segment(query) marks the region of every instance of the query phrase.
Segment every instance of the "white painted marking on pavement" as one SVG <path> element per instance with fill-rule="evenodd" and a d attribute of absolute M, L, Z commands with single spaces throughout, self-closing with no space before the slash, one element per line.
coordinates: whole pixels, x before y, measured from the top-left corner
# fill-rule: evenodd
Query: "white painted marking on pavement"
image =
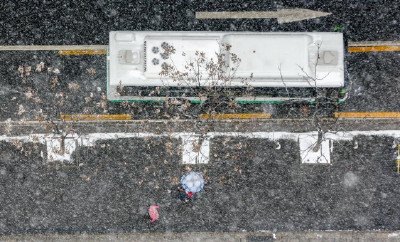
<path fill-rule="evenodd" d="M 299 142 L 301 161 L 304 164 L 330 164 L 331 162 L 331 151 L 330 146 L 331 140 L 326 139 L 322 141 L 320 149 L 316 152 L 312 151 L 314 147 L 317 142 L 317 137 L 319 136 L 311 135 L 313 136 L 307 135 L 299 135 Z"/>
<path fill-rule="evenodd" d="M 126 138 L 164 137 L 188 139 L 188 137 L 199 137 L 198 134 L 192 133 L 183 133 L 177 132 L 175 133 L 166 133 L 162 134 L 146 133 L 95 133 L 82 135 L 72 134 L 66 135 L 66 141 L 68 138 L 68 152 L 72 154 L 78 146 L 93 146 L 97 140 L 108 140 Z M 316 140 L 318 132 L 297 133 L 283 132 L 255 132 L 251 133 L 233 132 L 211 132 L 204 135 L 205 140 L 209 141 L 211 138 L 220 137 L 252 138 L 261 139 L 268 139 L 275 141 L 282 139 L 286 139 L 298 141 L 300 137 L 312 137 Z M 60 148 L 54 140 L 61 137 L 56 135 L 36 134 L 30 134 L 32 135 L 16 136 L 12 136 L 0 135 L 0 141 L 12 142 L 16 141 L 29 142 L 35 142 L 47 145 L 47 150 L 52 157 L 56 159 L 61 159 L 61 161 L 68 162 L 68 156 L 58 156 L 56 150 Z M 400 138 L 400 130 L 386 130 L 382 131 L 352 131 L 329 133 L 325 133 L 324 140 L 328 141 L 330 140 L 335 141 L 351 140 L 356 136 L 362 135 L 369 136 L 386 136 L 396 138 Z M 204 142 L 200 151 L 203 153 L 204 157 L 209 156 L 209 142 Z M 325 143 L 323 143 L 323 150 L 320 156 L 325 155 L 331 147 Z M 198 163 L 204 163 L 209 162 L 205 157 L 204 160 L 200 160 Z M 182 163 L 187 162 L 187 158 L 182 156 Z M 72 145 L 72 141 L 76 142 L 77 146 Z M 300 148 L 301 152 L 305 149 Z M 328 159 L 326 163 L 331 162 Z"/>
<path fill-rule="evenodd" d="M 182 142 L 182 147 L 183 151 L 182 156 L 182 164 L 206 164 L 209 162 L 210 146 L 209 140 L 210 139 L 206 138 L 202 141 L 200 141 L 200 135 L 195 135 L 197 136 L 181 136 Z"/>
<path fill-rule="evenodd" d="M 279 9 L 276 11 L 262 11 L 228 12 L 196 12 L 196 19 L 227 19 L 236 18 L 234 19 L 241 18 L 277 18 L 279 24 L 292 22 L 321 17 L 326 16 L 331 14 L 331 13 L 315 11 L 307 9 L 301 9 L 298 8 L 294 9 Z"/>
<path fill-rule="evenodd" d="M 350 46 L 355 47 L 372 46 L 398 46 L 400 45 L 400 41 L 362 41 L 358 42 L 349 42 L 348 44 L 349 48 Z"/>
<path fill-rule="evenodd" d="M 22 46 L 16 45 L 18 46 L 0 46 L 0 51 L 29 51 L 27 50 L 34 51 L 49 51 L 70 50 L 102 50 L 100 49 L 106 50 L 108 47 L 108 45 L 47 45 L 49 46 L 41 45 L 34 45 Z"/>
<path fill-rule="evenodd" d="M 62 150 L 61 139 L 59 138 L 46 138 L 47 154 L 47 160 L 50 161 L 59 161 L 68 163 L 72 161 L 71 157 L 72 153 L 76 150 L 76 141 L 77 140 L 68 138 L 69 139 L 64 139 L 64 147 Z"/>

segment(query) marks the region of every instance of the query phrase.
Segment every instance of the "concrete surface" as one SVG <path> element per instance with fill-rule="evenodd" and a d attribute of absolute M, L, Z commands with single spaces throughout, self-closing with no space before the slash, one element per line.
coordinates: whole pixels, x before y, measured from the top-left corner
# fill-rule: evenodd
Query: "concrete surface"
<path fill-rule="evenodd" d="M 396 242 L 400 240 L 400 231 L 375 232 L 373 231 L 364 232 L 352 231 L 313 231 L 309 232 L 301 232 L 297 233 L 283 232 L 274 233 L 272 232 L 266 232 L 250 233 L 246 232 L 234 233 L 147 233 L 125 234 L 108 234 L 104 235 L 96 234 L 57 235 L 36 235 L 14 236 L 0 236 L 0 242 L 77 242 L 126 242 L 130 241 L 141 242 L 146 242 L 150 241 L 155 242 L 239 242 L 326 242 Z"/>

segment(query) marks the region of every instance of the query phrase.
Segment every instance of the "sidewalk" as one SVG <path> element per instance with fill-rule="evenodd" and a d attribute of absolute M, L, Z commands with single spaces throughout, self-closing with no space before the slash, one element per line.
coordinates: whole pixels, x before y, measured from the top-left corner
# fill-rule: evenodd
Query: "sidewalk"
<path fill-rule="evenodd" d="M 400 240 L 400 231 L 376 232 L 332 231 L 320 231 L 316 232 L 300 232 L 296 233 L 280 232 L 274 233 L 270 232 L 250 233 L 246 232 L 238 233 L 155 233 L 117 234 L 93 235 L 89 234 L 75 235 L 40 235 L 8 236 L 0 236 L 0 242 L 12 242 L 16 241 L 21 242 L 71 242 L 121 242 L 129 241 L 142 242 L 194 242 L 266 242 L 394 242 Z"/>

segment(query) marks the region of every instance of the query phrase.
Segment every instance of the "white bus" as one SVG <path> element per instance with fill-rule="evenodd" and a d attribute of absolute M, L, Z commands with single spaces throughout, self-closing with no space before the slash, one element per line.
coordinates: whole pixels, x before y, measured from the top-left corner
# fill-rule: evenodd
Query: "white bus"
<path fill-rule="evenodd" d="M 241 60 L 240 64 L 228 85 L 233 89 L 244 88 L 243 78 L 249 78 L 246 84 L 255 88 L 257 94 L 250 96 L 236 96 L 236 102 L 273 102 L 278 103 L 290 100 L 303 100 L 312 101 L 314 97 L 312 93 L 317 88 L 325 88 L 329 90 L 341 90 L 344 86 L 344 46 L 342 33 L 308 32 L 187 32 L 129 31 L 112 31 L 110 34 L 107 65 L 108 70 L 107 91 L 107 97 L 109 101 L 147 101 L 151 102 L 163 100 L 163 96 L 147 95 L 142 91 L 161 86 L 166 90 L 162 95 L 173 97 L 172 93 L 178 89 L 182 91 L 182 84 L 160 76 L 163 64 L 172 64 L 183 69 L 195 56 L 196 51 L 205 53 L 206 58 L 216 58 L 221 49 L 222 44 L 231 46 L 229 52 L 237 55 Z M 207 75 L 203 75 L 199 83 L 187 83 L 188 86 L 207 86 Z M 176 51 L 172 56 L 164 53 L 167 46 L 173 46 Z M 195 96 L 183 95 L 194 102 L 198 102 L 202 99 Z M 130 90 L 125 95 L 118 91 L 121 86 Z M 289 95 L 285 95 L 289 90 L 294 91 Z"/>

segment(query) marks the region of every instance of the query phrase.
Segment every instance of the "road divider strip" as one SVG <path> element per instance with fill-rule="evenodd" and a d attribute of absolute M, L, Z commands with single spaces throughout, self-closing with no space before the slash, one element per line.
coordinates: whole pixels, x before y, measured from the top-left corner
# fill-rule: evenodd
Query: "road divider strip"
<path fill-rule="evenodd" d="M 96 114 L 92 115 L 84 114 L 76 114 L 74 115 L 60 115 L 61 120 L 68 121 L 92 121 L 97 120 L 95 121 L 104 120 L 131 120 L 132 118 L 132 116 L 127 114 L 107 115 L 102 115 Z"/>
<path fill-rule="evenodd" d="M 357 52 L 377 52 L 394 51 L 400 51 L 400 46 L 364 46 L 362 47 L 348 47 L 348 52 L 352 53 Z"/>
<path fill-rule="evenodd" d="M 242 113 L 239 113 L 235 114 L 213 114 L 215 115 L 207 114 L 201 114 L 200 117 L 199 115 L 200 119 L 213 119 L 217 120 L 232 119 L 267 119 L 271 118 L 271 114 L 269 113 L 247 113 L 249 114 Z"/>
<path fill-rule="evenodd" d="M 393 51 L 400 51 L 400 41 L 362 41 L 358 42 L 349 42 L 348 45 L 348 52 L 372 52 Z"/>
<path fill-rule="evenodd" d="M 106 45 L 51 45 L 45 46 L 47 45 L 40 45 L 24 46 L 20 45 L 22 46 L 0 46 L 0 51 L 58 51 L 60 56 L 61 55 L 106 55 L 108 46 Z"/>
<path fill-rule="evenodd" d="M 100 49 L 96 50 L 61 50 L 59 51 L 59 55 L 105 55 L 107 54 L 107 50 L 103 49 Z"/>
<path fill-rule="evenodd" d="M 400 112 L 343 112 L 341 113 L 335 113 L 335 118 L 400 118 Z"/>

